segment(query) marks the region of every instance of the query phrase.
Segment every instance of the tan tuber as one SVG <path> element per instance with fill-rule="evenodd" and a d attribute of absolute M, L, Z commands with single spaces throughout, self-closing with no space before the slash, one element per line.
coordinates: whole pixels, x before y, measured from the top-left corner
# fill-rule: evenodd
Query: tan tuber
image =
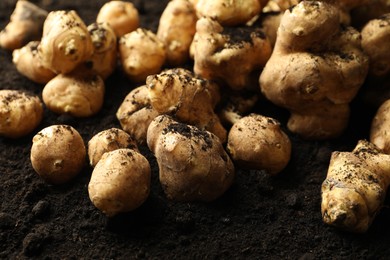
<path fill-rule="evenodd" d="M 111 129 L 104 130 L 98 133 L 91 138 L 88 143 L 88 152 L 89 162 L 92 167 L 95 167 L 98 162 L 105 153 L 112 151 L 117 149 L 126 148 L 132 149 L 138 151 L 137 145 L 135 141 L 131 136 L 124 131 L 120 129 L 114 128 L 109 128 Z"/>
<path fill-rule="evenodd" d="M 213 201 L 222 195 L 231 185 L 234 179 L 235 173 L 233 163 L 225 151 L 218 137 L 207 131 L 200 130 L 199 128 L 178 122 L 166 115 L 162 115 L 155 118 L 149 126 L 147 136 L 147 144 L 156 157 L 159 168 L 159 178 L 165 193 L 169 199 L 185 202 L 194 201 Z"/>
<path fill-rule="evenodd" d="M 74 70 L 77 66 L 86 61 L 92 56 L 94 50 L 91 37 L 87 29 L 87 27 L 82 20 L 74 10 L 68 11 L 61 10 L 50 12 L 44 23 L 42 39 L 38 49 L 43 65 L 57 73 L 68 73 Z"/>
<path fill-rule="evenodd" d="M 124 1 L 109 1 L 102 6 L 98 14 L 96 19 L 97 23 L 108 23 L 113 29 L 115 33 L 118 38 L 137 29 L 139 26 L 139 15 L 137 10 L 132 3 Z"/>
<path fill-rule="evenodd" d="M 323 221 L 328 224 L 351 232 L 360 233 L 366 232 L 383 205 L 388 187 L 390 183 L 390 155 L 381 153 L 377 147 L 365 140 L 360 140 L 352 152 L 333 152 L 331 158 L 328 170 L 327 176 L 322 185 L 322 198 L 321 209 Z"/>
<path fill-rule="evenodd" d="M 243 117 L 235 122 L 229 132 L 227 144 L 227 150 L 234 162 L 243 168 L 249 169 L 266 170 L 270 175 L 275 175 L 282 171 L 287 165 L 291 157 L 291 143 L 289 138 L 280 127 L 280 123 L 276 120 L 272 118 L 255 114 L 250 114 L 250 115 Z"/>
<path fill-rule="evenodd" d="M 41 84 L 45 84 L 55 77 L 56 75 L 52 70 L 44 66 L 42 62 L 41 58 L 38 53 L 38 47 L 40 43 L 39 41 L 32 41 L 23 47 L 19 49 L 15 49 L 13 52 L 13 62 L 18 72 L 35 82 Z"/>
<path fill-rule="evenodd" d="M 280 24 L 274 50 L 271 57 L 262 72 L 259 81 L 261 90 L 268 100 L 277 105 L 288 109 L 292 113 L 287 125 L 289 130 L 307 139 L 327 139 L 339 136 L 347 126 L 350 112 L 349 104 L 354 98 L 365 79 L 368 69 L 368 58 L 361 49 L 361 38 L 360 33 L 351 27 L 340 26 L 338 9 L 334 5 L 319 1 L 302 1 L 297 5 L 285 11 Z"/>
<path fill-rule="evenodd" d="M 47 83 L 43 90 L 42 95 L 43 101 L 49 110 L 59 114 L 69 114 L 75 117 L 86 117 L 91 116 L 99 112 L 104 102 L 105 86 L 103 79 L 93 72 L 83 70 L 77 71 L 77 70 L 69 74 L 60 74 Z"/>
<path fill-rule="evenodd" d="M 26 135 L 32 132 L 41 122 L 43 117 L 43 106 L 41 101 L 38 96 L 33 95 L 26 92 L 14 90 L 0 90 L 0 136 L 3 136 L 11 138 L 18 138 Z"/>
<path fill-rule="evenodd" d="M 143 155 L 132 149 L 118 149 L 104 154 L 95 167 L 92 173 L 88 188 L 89 197 L 92 203 L 108 217 L 114 216 L 120 213 L 134 210 L 143 204 L 148 197 L 150 191 L 151 171 L 149 163 Z"/>
<path fill-rule="evenodd" d="M 150 75 L 155 74 L 160 72 L 163 65 L 165 63 L 166 55 L 165 45 L 152 31 L 140 28 L 121 37 L 119 41 L 119 51 L 122 67 L 125 73 L 132 81 L 139 82 L 143 82 Z"/>
<path fill-rule="evenodd" d="M 34 136 L 32 140 L 33 144 L 32 145 L 30 157 L 33 169 L 47 182 L 53 184 L 62 184 L 67 182 L 77 176 L 85 165 L 86 153 L 86 149 L 82 138 L 76 129 L 68 125 L 53 125 L 43 129 Z"/>
<path fill-rule="evenodd" d="M 10 50 L 18 49 L 22 47 L 26 44 L 31 41 L 35 41 L 40 39 L 42 35 L 42 30 L 43 24 L 48 14 L 47 11 L 40 8 L 32 3 L 28 1 L 23 0 L 19 0 L 16 4 L 15 9 L 11 15 L 10 20 L 6 27 L 0 32 L 0 47 Z"/>
<path fill-rule="evenodd" d="M 132 90 L 125 98 L 116 112 L 116 116 L 120 123 L 123 130 L 127 132 L 140 144 L 146 143 L 146 139 L 147 131 L 149 125 L 153 119 L 160 114 L 152 107 L 149 96 L 149 90 L 147 86 L 143 85 Z"/>

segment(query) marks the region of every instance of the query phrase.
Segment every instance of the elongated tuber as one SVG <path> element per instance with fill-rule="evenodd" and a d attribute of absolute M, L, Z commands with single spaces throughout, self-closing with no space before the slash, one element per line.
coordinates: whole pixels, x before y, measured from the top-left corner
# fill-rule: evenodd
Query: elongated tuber
<path fill-rule="evenodd" d="M 169 199 L 180 201 L 211 201 L 221 196 L 231 185 L 234 179 L 235 173 L 233 163 L 225 151 L 218 137 L 207 131 L 203 131 L 196 127 L 178 122 L 166 115 L 162 115 L 155 118 L 149 126 L 147 136 L 147 143 L 150 149 L 156 156 L 159 168 L 159 178 L 165 193 Z"/>
<path fill-rule="evenodd" d="M 390 118 L 390 99 L 388 99 L 379 107 L 372 121 L 370 131 L 370 142 L 376 145 L 383 153 L 390 154 L 390 134 L 389 130 Z"/>
<path fill-rule="evenodd" d="M 351 232 L 362 233 L 368 229 L 379 211 L 382 207 L 386 196 L 386 192 L 390 183 L 390 155 L 384 154 L 374 145 L 365 140 L 360 140 L 355 148 L 352 152 L 333 152 L 329 166 L 327 176 L 322 185 L 322 199 L 321 210 L 324 222 L 328 224 Z"/>
<path fill-rule="evenodd" d="M 292 113 L 287 125 L 289 130 L 307 139 L 327 139 L 339 136 L 347 126 L 350 112 L 349 105 L 363 83 L 367 74 L 369 61 L 367 56 L 363 52 L 361 48 L 361 38 L 360 33 L 351 27 L 340 26 L 338 8 L 330 3 L 318 1 L 302 1 L 297 5 L 285 11 L 280 24 L 274 50 L 261 75 L 259 81 L 261 90 L 266 97 L 275 104 L 288 109 Z"/>
<path fill-rule="evenodd" d="M 184 65 L 189 58 L 189 51 L 196 29 L 197 16 L 193 6 L 188 0 L 174 0 L 169 2 L 161 16 L 157 32 L 157 37 L 162 40 L 166 47 L 166 61 L 169 65 L 174 66 Z"/>

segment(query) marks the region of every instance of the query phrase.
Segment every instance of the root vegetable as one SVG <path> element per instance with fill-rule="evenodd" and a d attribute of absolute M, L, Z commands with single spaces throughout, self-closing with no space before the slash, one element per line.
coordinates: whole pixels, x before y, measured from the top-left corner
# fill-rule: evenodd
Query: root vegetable
<path fill-rule="evenodd" d="M 0 90 L 0 136 L 3 136 L 11 138 L 18 138 L 26 135 L 32 132 L 40 123 L 43 117 L 43 108 L 42 103 L 38 96 L 32 95 L 26 92 L 19 91 L 13 90 Z"/>
<path fill-rule="evenodd" d="M 211 18 L 215 20 L 219 23 L 225 26 L 230 26 L 243 25 L 254 17 L 260 13 L 263 7 L 262 2 L 258 0 L 242 0 L 238 1 L 224 0 L 216 0 L 212 1 L 208 0 L 198 0 L 196 4 L 196 9 L 199 17 L 207 17 Z"/>
<path fill-rule="evenodd" d="M 162 40 L 166 47 L 166 62 L 172 66 L 177 66 L 184 65 L 189 58 L 189 51 L 196 29 L 196 23 L 197 19 L 196 12 L 192 4 L 186 0 L 174 0 L 169 2 L 161 16 L 157 32 L 157 37 Z"/>
<path fill-rule="evenodd" d="M 362 233 L 367 231 L 379 211 L 382 207 L 390 181 L 390 155 L 381 153 L 376 146 L 364 140 L 360 140 L 352 152 L 333 152 L 330 162 L 327 176 L 322 185 L 322 199 L 321 210 L 324 222 L 328 224 L 351 232 Z"/>
<path fill-rule="evenodd" d="M 368 58 L 362 51 L 360 42 L 361 38 L 359 33 L 351 27 L 340 26 L 338 10 L 334 5 L 319 1 L 303 1 L 284 13 L 278 31 L 278 35 L 273 53 L 262 72 L 259 81 L 261 90 L 268 100 L 277 105 L 288 109 L 292 113 L 287 125 L 289 130 L 307 139 L 327 139 L 339 136 L 347 126 L 350 112 L 349 104 L 354 98 L 365 79 L 368 69 Z"/>
<path fill-rule="evenodd" d="M 149 125 L 153 119 L 160 114 L 151 106 L 148 87 L 144 85 L 134 89 L 127 95 L 117 111 L 116 116 L 120 123 L 123 130 L 127 132 L 140 144 L 146 143 L 146 139 L 147 131 Z"/>
<path fill-rule="evenodd" d="M 153 32 L 145 29 L 140 28 L 121 37 L 119 43 L 119 52 L 123 70 L 130 79 L 136 82 L 140 82 L 145 81 L 146 77 L 153 74 L 159 73 L 165 61 L 166 57 L 165 45 L 163 43 Z"/>
<path fill-rule="evenodd" d="M 291 157 L 291 143 L 289 138 L 280 127 L 280 123 L 276 119 L 255 114 L 251 114 L 236 121 L 229 132 L 227 146 L 227 150 L 234 162 L 241 167 L 249 169 L 266 170 L 270 175 L 275 175 L 283 170 L 287 165 Z"/>
<path fill-rule="evenodd" d="M 52 70 L 57 73 L 68 73 L 75 69 L 80 64 L 84 62 L 92 56 L 93 52 L 93 47 L 92 40 L 86 26 L 82 20 L 74 10 L 68 11 L 51 11 L 44 22 L 43 31 L 43 35 L 38 49 L 44 66 Z"/>
<path fill-rule="evenodd" d="M 69 181 L 79 174 L 85 164 L 86 154 L 86 149 L 82 138 L 76 129 L 68 125 L 53 125 L 43 129 L 34 136 L 32 140 L 31 156 L 30 157 L 33 169 L 47 182 L 53 184 L 62 184 Z"/>
<path fill-rule="evenodd" d="M 370 142 L 377 146 L 383 153 L 390 154 L 390 134 L 389 130 L 390 118 L 390 99 L 384 102 L 379 108 L 376 113 L 372 121 L 370 132 Z"/>
<path fill-rule="evenodd" d="M 108 23 L 113 29 L 115 33 L 118 38 L 137 29 L 139 26 L 139 15 L 137 10 L 132 3 L 123 1 L 109 1 L 100 8 L 96 21 L 99 23 Z"/>
<path fill-rule="evenodd" d="M 53 71 L 49 69 L 44 66 L 38 52 L 39 41 L 32 41 L 25 46 L 19 49 L 13 50 L 13 62 L 17 68 L 18 72 L 35 82 L 41 84 L 45 84 L 55 77 L 57 75 Z"/>
<path fill-rule="evenodd" d="M 126 212 L 134 210 L 143 204 L 149 195 L 150 189 L 151 170 L 149 163 L 145 157 L 136 151 L 131 149 L 118 149 L 104 154 L 95 167 L 92 173 L 90 181 L 88 185 L 89 198 L 96 207 L 109 217 L 116 215 L 122 212 Z"/>
<path fill-rule="evenodd" d="M 175 117 L 180 121 L 185 123 L 194 125 L 200 128 L 211 132 L 220 138 L 223 144 L 226 140 L 226 132 L 214 110 L 217 100 L 219 100 L 219 92 L 216 85 L 204 79 L 196 78 L 190 71 L 183 69 L 172 69 L 153 76 L 149 76 L 146 82 L 149 89 L 149 96 L 152 107 L 160 114 L 167 114 Z"/>
<path fill-rule="evenodd" d="M 42 95 L 43 100 L 48 109 L 56 113 L 61 114 L 67 113 L 76 117 L 86 117 L 91 116 L 99 112 L 103 104 L 104 99 L 105 87 L 104 82 L 101 77 L 92 72 L 80 70 L 82 71 L 76 71 L 66 75 L 60 74 L 47 83 L 43 90 Z"/>
<path fill-rule="evenodd" d="M 362 37 L 362 47 L 366 54 L 367 53 L 370 59 L 370 74 L 374 76 L 384 76 L 390 72 L 390 48 L 389 44 L 390 40 L 390 12 L 376 19 L 369 21 L 363 28 L 361 33 Z"/>
<path fill-rule="evenodd" d="M 117 38 L 114 32 L 108 23 L 93 23 L 87 27 L 88 30 L 91 36 L 92 42 L 94 47 L 94 51 L 92 57 L 87 61 L 91 63 L 91 69 L 93 70 L 105 80 L 112 74 L 116 67 L 117 61 Z"/>
<path fill-rule="evenodd" d="M 19 0 L 16 4 L 15 9 L 10 17 L 10 21 L 4 29 L 0 33 L 0 47 L 10 50 L 18 49 L 22 47 L 26 44 L 31 41 L 40 40 L 42 33 L 42 29 L 44 21 L 48 15 L 47 11 L 40 8 L 32 3 L 28 1 L 23 0 Z"/>
<path fill-rule="evenodd" d="M 169 199 L 186 202 L 191 201 L 212 201 L 219 197 L 231 186 L 235 175 L 233 163 L 223 148 L 218 137 L 207 131 L 203 131 L 196 127 L 177 122 L 166 115 L 162 115 L 155 118 L 149 126 L 147 136 L 147 143 L 150 149 L 156 156 L 159 168 L 159 178 L 165 193 Z"/>
<path fill-rule="evenodd" d="M 231 28 L 223 27 L 216 21 L 209 18 L 200 18 L 196 25 L 196 32 L 193 43 L 194 73 L 208 80 L 214 80 L 223 84 L 234 90 L 240 90 L 245 88 L 250 85 L 252 72 L 257 78 L 261 70 L 264 67 L 272 52 L 271 45 L 265 34 L 259 28 L 249 27 L 235 27 Z"/>
<path fill-rule="evenodd" d="M 116 128 L 111 128 L 100 132 L 92 137 L 88 143 L 88 155 L 90 164 L 93 168 L 105 153 L 118 149 L 125 148 L 134 149 L 132 150 L 138 151 L 137 145 L 135 141 L 133 140 L 131 136 L 124 131 Z"/>

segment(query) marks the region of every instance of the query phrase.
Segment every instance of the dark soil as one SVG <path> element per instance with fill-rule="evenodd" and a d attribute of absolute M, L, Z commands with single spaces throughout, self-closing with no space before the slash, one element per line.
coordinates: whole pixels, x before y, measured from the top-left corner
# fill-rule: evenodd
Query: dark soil
<path fill-rule="evenodd" d="M 57 115 L 45 109 L 44 122 L 29 136 L 16 140 L 0 138 L 0 259 L 26 258 L 41 259 L 132 259 L 136 258 L 173 259 L 225 259 L 230 258 L 247 259 L 390 259 L 390 212 L 388 199 L 385 207 L 380 213 L 366 234 L 353 234 L 337 230 L 324 224 L 320 212 L 320 186 L 325 177 L 331 152 L 335 150 L 351 150 L 359 138 L 366 138 L 373 111 L 366 111 L 358 101 L 354 102 L 350 126 L 342 137 L 329 141 L 308 142 L 289 133 L 294 146 L 290 165 L 279 175 L 273 178 L 261 171 L 244 171 L 237 168 L 237 176 L 233 185 L 221 198 L 211 203 L 180 203 L 167 200 L 159 183 L 156 160 L 146 147 L 141 147 L 141 151 L 150 161 L 153 169 L 151 195 L 138 210 L 109 219 L 93 206 L 88 197 L 87 187 L 92 169 L 87 165 L 78 177 L 66 185 L 52 186 L 40 179 L 31 166 L 29 157 L 32 137 L 38 130 L 53 124 L 70 124 L 79 131 L 86 142 L 95 134 L 102 130 L 120 126 L 114 114 L 126 95 L 135 86 L 118 70 L 106 81 L 107 91 L 104 106 L 98 115 L 81 120 L 65 115 Z M 0 89 L 24 89 L 40 95 L 43 86 L 33 83 L 17 73 L 12 63 L 11 53 L 0 49 Z M 38 5 L 48 10 L 75 9 L 88 24 L 94 20 L 99 9 L 105 1 L 35 0 Z M 159 17 L 167 1 L 157 0 L 134 0 L 141 13 L 141 26 L 156 31 Z M 285 125 L 288 113 L 262 100 L 257 107 L 257 112 L 277 118 Z M 5 26 L 17 0 L 0 0 L 0 28 Z"/>

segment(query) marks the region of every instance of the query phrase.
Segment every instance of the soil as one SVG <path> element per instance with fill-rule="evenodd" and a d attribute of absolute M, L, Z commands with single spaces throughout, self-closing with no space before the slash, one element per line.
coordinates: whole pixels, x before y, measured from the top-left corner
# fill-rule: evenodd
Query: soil
<path fill-rule="evenodd" d="M 352 150 L 358 139 L 367 138 L 369 125 L 375 109 L 363 106 L 359 99 L 353 102 L 351 121 L 345 134 L 337 139 L 325 141 L 306 141 L 288 132 L 293 144 L 292 158 L 286 169 L 277 176 L 271 177 L 262 171 L 252 171 L 237 169 L 237 175 L 233 185 L 223 196 L 211 203 L 181 203 L 168 200 L 159 184 L 157 164 L 153 156 L 146 147 L 141 147 L 141 151 L 150 161 L 152 168 L 152 179 L 151 194 L 145 203 L 135 211 L 108 218 L 93 206 L 88 197 L 87 187 L 92 169 L 87 165 L 78 177 L 68 184 L 55 186 L 45 183 L 32 169 L 29 157 L 32 137 L 38 130 L 53 124 L 69 124 L 78 130 L 86 142 L 95 134 L 102 130 L 120 126 L 115 116 L 116 111 L 126 95 L 135 85 L 128 80 L 119 68 L 106 81 L 107 91 L 104 106 L 96 116 L 83 119 L 77 119 L 67 115 L 57 115 L 45 109 L 44 119 L 37 129 L 28 136 L 15 140 L 0 138 L 0 259 L 119 259 L 224 259 L 229 258 L 244 259 L 390 259 L 390 218 L 389 199 L 366 234 L 351 234 L 323 224 L 320 211 L 320 185 L 325 178 L 331 152 Z M 12 54 L 0 49 L 0 89 L 24 89 L 41 96 L 43 86 L 29 81 L 18 73 L 12 63 Z M 87 24 L 93 22 L 99 9 L 105 1 L 37 0 L 33 1 L 46 10 L 75 9 Z M 168 1 L 158 0 L 150 1 L 134 0 L 141 16 L 141 26 L 156 31 L 160 14 Z M 256 108 L 256 112 L 276 118 L 285 126 L 288 115 L 286 111 L 262 100 Z M 14 8 L 16 0 L 1 0 L 0 5 L 0 28 L 5 26 Z"/>

